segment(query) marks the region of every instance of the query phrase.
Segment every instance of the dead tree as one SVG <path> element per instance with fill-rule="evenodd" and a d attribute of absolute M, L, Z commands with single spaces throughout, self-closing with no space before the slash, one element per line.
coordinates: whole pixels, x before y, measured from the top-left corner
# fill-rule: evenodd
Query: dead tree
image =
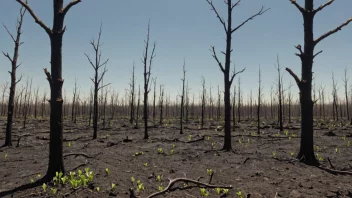
<path fill-rule="evenodd" d="M 232 112 L 233 120 L 232 118 L 233 123 L 232 128 L 233 126 L 232 131 L 235 131 L 236 122 L 235 118 L 235 114 L 236 98 L 236 87 L 234 84 L 233 97 L 232 108 Z"/>
<path fill-rule="evenodd" d="M 90 128 L 92 118 L 93 106 L 94 95 L 93 93 L 93 89 L 91 86 L 90 92 L 89 107 L 89 116 L 88 125 Z"/>
<path fill-rule="evenodd" d="M 185 121 L 187 125 L 189 122 L 189 95 L 188 80 L 186 86 L 185 101 Z"/>
<path fill-rule="evenodd" d="M 72 123 L 74 121 L 74 117 L 75 111 L 74 112 L 76 100 L 77 88 L 77 80 L 75 77 L 75 83 L 73 91 L 73 97 L 72 104 L 71 115 L 71 119 Z"/>
<path fill-rule="evenodd" d="M 241 80 L 239 76 L 238 83 L 238 108 L 237 106 L 238 114 L 237 112 L 238 119 L 238 123 L 240 123 L 241 119 Z"/>
<path fill-rule="evenodd" d="M 273 86 L 271 86 L 270 97 L 270 110 L 271 118 L 275 117 L 274 116 L 273 109 Z"/>
<path fill-rule="evenodd" d="M 185 83 L 186 73 L 185 66 L 185 62 L 184 60 L 183 69 L 183 78 L 181 79 L 182 83 L 182 93 L 181 97 L 180 114 L 180 134 L 183 134 L 183 123 L 184 109 L 185 93 Z"/>
<path fill-rule="evenodd" d="M 140 84 L 138 87 L 138 94 L 137 109 L 135 123 L 135 128 L 138 129 L 139 114 L 140 104 Z"/>
<path fill-rule="evenodd" d="M 205 79 L 202 75 L 202 81 L 201 79 L 202 86 L 202 90 L 201 105 L 201 129 L 203 129 L 204 125 L 204 117 L 205 109 L 206 103 L 205 105 L 206 99 L 206 92 L 205 83 Z"/>
<path fill-rule="evenodd" d="M 97 139 L 98 118 L 98 105 L 98 91 L 107 86 L 111 84 L 109 83 L 104 85 L 102 82 L 103 78 L 107 71 L 106 66 L 109 60 L 110 59 L 108 59 L 103 62 L 101 62 L 101 52 L 100 48 L 102 44 L 101 43 L 100 41 L 102 32 L 102 25 L 101 23 L 97 42 L 93 39 L 90 43 L 92 46 L 94 50 L 95 54 L 95 60 L 94 64 L 93 62 L 89 56 L 85 53 L 85 55 L 87 58 L 91 66 L 93 67 L 94 71 L 94 78 L 90 78 L 94 85 L 94 90 L 93 111 L 93 131 L 94 129 L 93 135 L 93 139 Z M 99 69 L 104 66 L 104 68 L 102 72 L 100 74 Z"/>
<path fill-rule="evenodd" d="M 163 122 L 163 111 L 164 95 L 164 89 L 163 85 L 160 85 L 160 89 L 159 104 L 159 109 L 160 111 L 159 116 L 160 116 L 159 121 L 160 126 Z"/>
<path fill-rule="evenodd" d="M 10 83 L 6 82 L 3 87 L 2 94 L 2 98 L 1 113 L 0 111 L 1 115 L 1 116 L 5 116 L 6 112 L 5 101 L 5 94 L 9 86 L 9 84 Z"/>
<path fill-rule="evenodd" d="M 37 110 L 38 104 L 39 90 L 39 86 L 36 90 L 35 95 L 34 110 L 34 118 L 37 119 Z"/>
<path fill-rule="evenodd" d="M 218 102 L 217 107 L 217 121 L 220 121 L 221 111 L 220 107 L 221 109 L 221 97 L 220 88 L 218 84 L 218 101 L 217 104 Z"/>
<path fill-rule="evenodd" d="M 154 87 L 153 103 L 153 115 L 152 113 L 153 118 L 153 122 L 155 123 L 156 111 L 156 79 L 158 78 L 155 78 L 151 81 L 153 81 Z"/>
<path fill-rule="evenodd" d="M 347 78 L 347 70 L 345 67 L 344 74 L 344 79 L 343 79 L 345 91 L 346 108 L 347 119 L 348 121 L 350 120 L 349 107 L 348 92 L 348 82 L 349 78 Z"/>
<path fill-rule="evenodd" d="M 148 52 L 149 48 L 150 32 L 150 22 L 148 22 L 147 38 L 145 41 L 145 48 L 144 55 L 142 61 L 144 68 L 144 74 L 143 72 L 144 78 L 144 95 L 143 108 L 144 128 L 144 139 L 148 139 L 149 138 L 148 131 L 148 95 L 150 91 L 149 83 L 150 81 L 151 69 L 153 58 L 155 57 L 155 53 L 156 43 L 154 42 L 152 51 L 151 55 L 149 59 L 149 66 L 148 63 Z"/>
<path fill-rule="evenodd" d="M 277 55 L 277 66 L 275 66 L 277 70 L 278 74 L 278 99 L 279 105 L 278 110 L 278 114 L 279 128 L 282 133 L 283 130 L 283 116 L 282 101 L 282 92 L 283 94 L 282 88 L 282 84 L 281 69 L 279 61 L 279 57 Z"/>
<path fill-rule="evenodd" d="M 11 78 L 10 92 L 9 96 L 8 105 L 7 117 L 6 132 L 5 142 L 4 146 L 12 146 L 12 129 L 13 117 L 16 88 L 17 83 L 20 82 L 21 78 L 17 79 L 16 78 L 16 73 L 17 69 L 20 65 L 21 64 L 17 64 L 19 55 L 19 48 L 22 43 L 20 41 L 22 32 L 22 28 L 23 20 L 26 10 L 23 6 L 22 6 L 20 10 L 20 17 L 17 22 L 17 27 L 16 25 L 17 33 L 15 38 L 13 35 L 4 24 L 4 26 L 11 38 L 15 45 L 14 49 L 14 53 L 12 57 L 12 59 L 8 53 L 3 52 L 4 56 L 8 58 L 11 64 L 11 71 L 9 71 Z M 1 102 L 4 102 L 4 93 L 3 96 L 3 101 Z M 3 103 L 2 108 L 4 108 L 4 104 Z M 5 90 L 7 89 L 6 87 Z"/>
<path fill-rule="evenodd" d="M 50 130 L 49 163 L 48 169 L 43 181 L 50 181 L 54 177 L 56 172 L 65 172 L 63 160 L 63 151 L 62 147 L 63 141 L 62 106 L 63 102 L 62 95 L 62 88 L 63 84 L 62 73 L 62 43 L 63 35 L 66 29 L 64 25 L 64 19 L 66 15 L 70 8 L 82 1 L 80 0 L 75 0 L 68 3 L 64 8 L 64 0 L 53 0 L 53 28 L 51 29 L 46 25 L 35 15 L 34 11 L 30 8 L 28 4 L 23 2 L 22 0 L 15 0 L 18 2 L 28 10 L 35 22 L 41 26 L 45 31 L 49 35 L 51 43 L 51 74 L 45 68 L 44 71 L 50 84 L 51 94 L 50 105 L 51 109 L 50 120 Z"/>
<path fill-rule="evenodd" d="M 335 117 L 337 122 L 339 120 L 338 111 L 338 105 L 337 90 L 338 90 L 337 87 L 337 81 L 335 84 L 334 74 L 332 71 L 332 80 L 333 84 L 332 86 L 333 90 L 332 90 L 333 106 L 333 118 L 335 121 Z"/>
<path fill-rule="evenodd" d="M 135 65 L 133 62 L 132 76 L 130 86 L 130 91 L 129 89 L 130 95 L 130 120 L 129 120 L 131 124 L 132 124 L 134 120 L 135 110 L 135 103 L 134 105 L 135 99 Z"/>
<path fill-rule="evenodd" d="M 234 8 L 238 5 L 240 1 L 238 1 L 233 5 L 231 0 L 224 1 L 227 5 L 227 25 L 224 19 L 220 16 L 213 3 L 211 0 L 207 0 L 207 1 L 216 15 L 223 27 L 226 35 L 226 51 L 222 52 L 225 56 L 225 62 L 224 67 L 218 58 L 214 46 L 212 46 L 212 55 L 218 64 L 220 69 L 224 75 L 224 104 L 225 128 L 224 126 L 225 131 L 224 144 L 223 149 L 227 151 L 232 150 L 231 143 L 231 112 L 230 93 L 230 89 L 233 82 L 234 77 L 239 73 L 243 72 L 244 70 L 234 73 L 230 76 L 231 53 L 232 51 L 231 45 L 232 35 L 235 32 L 239 29 L 250 20 L 254 19 L 257 16 L 261 15 L 268 10 L 264 10 L 263 5 L 259 12 L 255 14 L 248 18 L 235 28 L 232 27 L 232 12 Z"/>
<path fill-rule="evenodd" d="M 258 98 L 257 113 L 257 133 L 260 134 L 260 115 L 261 105 L 262 89 L 263 89 L 261 85 L 261 70 L 259 65 L 258 81 L 259 86 L 258 89 Z"/>
<path fill-rule="evenodd" d="M 291 90 L 292 86 L 293 86 L 291 82 L 290 82 L 288 90 L 288 111 L 289 123 L 291 123 L 291 112 L 292 98 L 292 94 Z"/>
<path fill-rule="evenodd" d="M 32 87 L 32 78 L 29 84 L 28 78 L 27 77 L 26 86 L 26 87 L 24 99 L 22 115 L 23 115 L 23 128 L 26 128 L 27 117 L 29 113 L 30 104 L 30 100 Z M 29 89 L 28 91 L 28 87 L 29 85 Z"/>
<path fill-rule="evenodd" d="M 41 106 L 41 117 L 43 120 L 45 111 L 46 95 L 47 93 L 45 89 L 43 96 L 43 98 Z"/>
<path fill-rule="evenodd" d="M 293 5 L 300 11 L 303 17 L 304 25 L 304 46 L 302 51 L 301 45 L 297 45 L 296 48 L 300 51 L 296 55 L 301 59 L 302 65 L 301 79 L 294 73 L 288 68 L 285 69 L 292 75 L 296 82 L 300 91 L 301 115 L 301 140 L 300 151 L 297 158 L 306 163 L 311 165 L 315 165 L 319 164 L 314 154 L 313 141 L 313 107 L 314 103 L 312 100 L 312 74 L 313 60 L 316 56 L 322 52 L 321 50 L 314 55 L 314 49 L 317 44 L 324 39 L 340 30 L 345 26 L 352 21 L 352 18 L 348 19 L 347 21 L 340 25 L 336 28 L 327 32 L 316 39 L 314 39 L 313 34 L 313 25 L 314 17 L 318 12 L 322 10 L 327 6 L 334 2 L 334 0 L 331 0 L 315 9 L 314 8 L 313 0 L 305 0 L 305 6 L 304 8 L 297 3 L 296 0 L 290 0 Z"/>

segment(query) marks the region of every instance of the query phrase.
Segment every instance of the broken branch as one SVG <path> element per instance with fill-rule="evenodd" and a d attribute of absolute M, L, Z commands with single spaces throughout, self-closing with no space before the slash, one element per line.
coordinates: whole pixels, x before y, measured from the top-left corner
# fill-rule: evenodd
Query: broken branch
<path fill-rule="evenodd" d="M 345 22 L 343 23 L 339 26 L 334 29 L 329 31 L 329 32 L 326 33 L 321 36 L 314 41 L 314 45 L 316 45 L 321 41 L 327 37 L 337 32 L 343 28 L 343 27 L 348 25 L 352 20 L 352 17 L 350 18 Z"/>
<path fill-rule="evenodd" d="M 217 57 L 215 50 L 215 47 L 213 46 L 211 46 L 213 54 L 212 57 L 213 55 L 213 57 L 217 62 L 222 72 L 226 72 L 225 71 L 223 67 L 222 64 Z"/>
<path fill-rule="evenodd" d="M 334 2 L 334 0 L 329 0 L 328 2 L 322 5 L 313 11 L 313 14 L 315 14 L 323 9 L 327 6 Z"/>
<path fill-rule="evenodd" d="M 295 80 L 297 84 L 299 89 L 301 89 L 301 81 L 295 73 L 290 69 L 286 67 L 285 69 L 288 73 L 289 71 L 289 73 Z"/>

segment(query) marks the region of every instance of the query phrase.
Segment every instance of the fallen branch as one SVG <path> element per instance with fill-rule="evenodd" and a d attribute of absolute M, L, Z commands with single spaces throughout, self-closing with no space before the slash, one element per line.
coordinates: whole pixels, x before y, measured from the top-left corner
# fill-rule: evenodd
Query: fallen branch
<path fill-rule="evenodd" d="M 88 158 L 93 158 L 93 157 L 86 155 L 88 154 L 82 153 L 71 153 L 63 155 L 63 157 L 66 157 L 70 156 L 75 155 L 76 157 L 80 155 L 85 157 Z"/>
<path fill-rule="evenodd" d="M 321 169 L 329 173 L 336 175 L 336 174 L 345 175 L 352 175 L 352 172 L 346 171 L 342 171 L 326 168 L 321 166 L 317 166 L 317 168 Z"/>
<path fill-rule="evenodd" d="M 159 192 L 156 192 L 152 194 L 147 197 L 148 198 L 156 197 L 157 196 L 165 193 L 170 190 L 175 183 L 179 182 L 183 182 L 196 184 L 196 185 L 205 187 L 210 188 L 220 188 L 231 189 L 234 187 L 230 185 L 231 186 L 214 185 L 209 184 L 186 178 L 176 178 L 174 179 L 169 179 L 169 183 L 167 187 L 163 190 Z"/>

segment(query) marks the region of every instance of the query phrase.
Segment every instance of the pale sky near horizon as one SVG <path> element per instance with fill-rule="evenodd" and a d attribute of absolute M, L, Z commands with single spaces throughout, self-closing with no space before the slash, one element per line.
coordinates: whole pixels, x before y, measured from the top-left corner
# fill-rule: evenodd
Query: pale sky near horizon
<path fill-rule="evenodd" d="M 92 38 L 97 38 L 100 23 L 103 22 L 102 45 L 102 59 L 110 59 L 107 67 L 109 71 L 103 81 L 111 83 L 112 90 L 118 91 L 120 95 L 124 95 L 129 85 L 133 61 L 136 65 L 137 85 L 143 83 L 143 68 L 141 60 L 143 54 L 148 22 L 149 18 L 151 22 L 151 42 L 156 41 L 156 55 L 152 68 L 152 77 L 157 77 L 157 86 L 163 83 L 166 92 L 174 99 L 181 89 L 182 67 L 184 58 L 186 60 L 187 80 L 192 93 L 197 97 L 201 89 L 201 76 L 205 77 L 208 89 L 211 83 L 213 87 L 213 97 L 217 92 L 217 86 L 223 87 L 223 76 L 209 50 L 212 44 L 216 47 L 218 55 L 224 64 L 224 59 L 221 51 L 225 49 L 225 32 L 206 0 L 83 0 L 70 10 L 65 19 L 66 30 L 63 41 L 63 68 L 64 88 L 69 98 L 72 93 L 75 78 L 77 78 L 81 93 L 87 95 L 92 84 L 90 78 L 93 74 L 93 70 L 84 54 L 85 52 L 93 57 L 93 49 L 89 43 Z M 247 67 L 245 72 L 241 74 L 242 88 L 245 100 L 251 89 L 255 97 L 258 86 L 258 65 L 262 70 L 262 83 L 264 87 L 264 96 L 269 97 L 271 87 L 278 77 L 274 66 L 278 53 L 283 70 L 285 87 L 292 81 L 292 92 L 297 94 L 298 90 L 291 76 L 283 69 L 287 66 L 291 68 L 296 74 L 300 76 L 300 59 L 293 54 L 297 52 L 293 45 L 303 44 L 303 21 L 300 12 L 287 0 L 242 0 L 241 4 L 234 10 L 233 19 L 233 26 L 237 25 L 260 9 L 262 5 L 271 10 L 249 22 L 233 34 L 233 45 L 232 61 L 236 63 L 237 70 Z M 324 50 L 315 60 L 313 70 L 317 85 L 326 85 L 326 91 L 330 94 L 332 82 L 331 77 L 333 71 L 339 87 L 339 94 L 343 94 L 342 80 L 344 69 L 348 68 L 348 76 L 352 74 L 351 50 L 352 46 L 352 23 L 337 33 L 324 40 L 316 46 L 316 51 Z M 45 67 L 50 68 L 50 50 L 49 39 L 44 31 L 27 12 L 24 20 L 22 40 L 25 44 L 21 45 L 19 61 L 23 64 L 18 70 L 18 76 L 23 75 L 22 86 L 27 76 L 33 78 L 33 88 L 40 87 L 41 91 L 50 89 L 43 71 Z M 339 25 L 352 16 L 352 0 L 340 0 L 335 2 L 320 12 L 315 18 L 314 30 L 315 38 Z M 20 5 L 14 0 L 3 0 L 0 4 L 0 22 L 4 23 L 14 35 L 16 19 L 19 15 Z M 39 18 L 50 27 L 52 23 L 52 1 L 36 0 L 29 0 L 29 4 Z M 14 45 L 5 29 L 0 27 L 0 50 L 12 54 Z M 0 85 L 10 80 L 9 74 L 10 64 L 6 57 L 0 55 Z M 222 16 L 226 18 L 226 6 L 222 0 L 212 0 Z M 315 8 L 326 2 L 326 0 L 315 0 Z M 304 0 L 297 0 L 302 6 Z"/>

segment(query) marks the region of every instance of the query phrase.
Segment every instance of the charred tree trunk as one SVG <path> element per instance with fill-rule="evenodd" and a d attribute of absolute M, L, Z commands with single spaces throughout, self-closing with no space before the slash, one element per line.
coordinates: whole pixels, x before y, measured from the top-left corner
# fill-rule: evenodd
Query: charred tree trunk
<path fill-rule="evenodd" d="M 21 76 L 17 81 L 16 77 L 16 73 L 17 69 L 20 65 L 17 64 L 19 53 L 19 48 L 22 43 L 20 42 L 22 25 L 23 24 L 23 20 L 26 10 L 24 7 L 21 7 L 20 12 L 20 17 L 17 24 L 17 34 L 15 38 L 9 31 L 6 26 L 4 26 L 7 31 L 15 44 L 13 57 L 11 58 L 9 54 L 3 52 L 4 55 L 8 58 L 11 63 L 11 72 L 9 72 L 11 76 L 11 81 L 9 98 L 7 115 L 6 132 L 5 142 L 4 146 L 12 146 L 12 127 L 13 119 L 15 96 L 16 88 L 16 84 L 21 80 Z"/>
<path fill-rule="evenodd" d="M 302 75 L 301 79 L 288 68 L 286 69 L 294 78 L 298 86 L 300 91 L 301 113 L 301 140 L 300 151 L 297 157 L 299 159 L 310 165 L 315 165 L 319 164 L 315 157 L 314 153 L 313 144 L 313 106 L 314 104 L 312 100 L 312 74 L 313 59 L 323 51 L 319 51 L 318 53 L 314 54 L 314 48 L 320 41 L 333 34 L 352 21 L 352 18 L 351 18 L 336 28 L 324 34 L 316 39 L 314 39 L 313 34 L 313 20 L 316 13 L 320 11 L 324 8 L 332 3 L 334 1 L 329 1 L 316 9 L 314 9 L 313 0 L 305 0 L 305 8 L 301 7 L 295 0 L 291 0 L 291 3 L 302 13 L 304 24 L 304 47 L 303 52 L 300 45 L 295 46 L 300 51 L 296 55 L 301 58 L 302 66 Z"/>
<path fill-rule="evenodd" d="M 160 115 L 158 116 L 160 116 L 159 121 L 160 126 L 163 122 L 163 111 L 164 95 L 164 90 L 163 85 L 160 85 L 160 89 L 159 104 Z"/>
<path fill-rule="evenodd" d="M 184 108 L 185 92 L 185 83 L 186 73 L 185 66 L 185 62 L 184 60 L 183 69 L 183 78 L 181 79 L 182 83 L 182 93 L 181 97 L 180 114 L 180 134 L 183 134 L 183 124 Z"/>
<path fill-rule="evenodd" d="M 71 107 L 71 119 L 72 123 L 74 121 L 74 117 L 75 111 L 74 112 L 76 100 L 77 88 L 77 79 L 75 79 L 75 84 L 73 92 L 72 109 Z"/>
<path fill-rule="evenodd" d="M 345 91 L 346 108 L 347 120 L 350 120 L 349 106 L 348 93 L 348 82 L 349 78 L 347 78 L 347 69 L 345 69 L 344 72 L 344 79 L 343 79 Z"/>
<path fill-rule="evenodd" d="M 201 104 L 201 128 L 202 130 L 204 126 L 204 122 L 205 106 L 205 96 L 206 94 L 205 81 L 204 77 L 202 77 L 202 97 L 201 101 L 202 99 Z"/>
<path fill-rule="evenodd" d="M 130 120 L 129 120 L 131 124 L 132 124 L 134 120 L 135 110 L 135 103 L 134 105 L 135 99 L 135 64 L 133 63 L 132 77 L 130 85 L 130 93 L 131 97 L 130 104 Z"/>
<path fill-rule="evenodd" d="M 99 110 L 98 103 L 98 92 L 103 88 L 109 85 L 110 85 L 110 83 L 105 85 L 102 83 L 103 78 L 107 71 L 106 66 L 107 62 L 108 63 L 109 59 L 108 59 L 102 63 L 101 62 L 101 52 L 100 48 L 102 44 L 100 42 L 102 31 L 102 25 L 101 23 L 97 41 L 96 43 L 93 39 L 90 43 L 92 46 L 94 50 L 95 54 L 95 60 L 94 64 L 90 57 L 86 54 L 85 55 L 87 58 L 91 66 L 93 67 L 94 71 L 94 78 L 91 78 L 92 83 L 93 81 L 94 86 L 94 90 L 93 109 L 93 139 L 97 139 L 98 119 L 99 113 L 98 108 Z M 103 71 L 99 75 L 99 70 L 103 65 L 104 67 Z M 101 97 L 103 98 L 103 93 Z"/>
<path fill-rule="evenodd" d="M 152 113 L 153 118 L 153 122 L 155 125 L 156 111 L 156 77 L 153 81 L 154 85 L 154 89 L 153 102 L 153 115 Z"/>
<path fill-rule="evenodd" d="M 277 68 L 278 76 L 278 98 L 279 106 L 278 110 L 279 122 L 279 127 L 281 133 L 283 130 L 283 117 L 282 100 L 282 92 L 283 94 L 282 87 L 282 82 L 281 73 L 281 69 L 279 61 L 279 57 L 277 55 L 277 64 L 278 64 L 276 68 Z"/>
<path fill-rule="evenodd" d="M 150 30 L 150 23 L 148 23 L 147 40 L 146 38 L 145 44 L 145 48 L 143 60 L 142 60 L 144 68 L 144 74 L 143 72 L 144 78 L 144 95 L 143 108 L 144 128 L 144 139 L 148 139 L 149 138 L 148 131 L 148 95 L 150 91 L 149 82 L 150 82 L 151 68 L 152 63 L 153 59 L 155 56 L 155 51 L 156 43 L 154 42 L 152 51 L 151 55 L 149 59 L 149 67 L 148 64 L 148 52 L 149 48 Z"/>
<path fill-rule="evenodd" d="M 232 117 L 233 115 L 232 123 L 233 121 L 232 127 L 232 131 L 235 131 L 236 122 L 235 118 L 235 114 L 236 98 L 236 86 L 234 86 L 233 98 L 232 107 Z"/>
<path fill-rule="evenodd" d="M 140 104 L 140 86 L 139 84 L 138 90 L 138 94 L 137 109 L 135 123 L 135 128 L 138 129 L 139 114 Z"/>
<path fill-rule="evenodd" d="M 258 91 L 258 99 L 257 114 L 257 132 L 259 136 L 260 134 L 260 118 L 261 102 L 262 91 L 261 82 L 261 70 L 259 65 L 258 83 L 259 84 Z"/>

